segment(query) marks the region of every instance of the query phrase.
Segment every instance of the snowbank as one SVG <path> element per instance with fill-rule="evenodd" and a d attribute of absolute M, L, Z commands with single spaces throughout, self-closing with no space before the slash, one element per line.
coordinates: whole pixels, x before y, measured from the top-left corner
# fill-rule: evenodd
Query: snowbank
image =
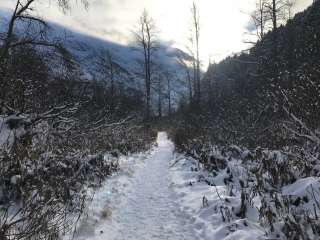
<path fill-rule="evenodd" d="M 258 214 L 256 209 L 249 209 L 247 219 L 237 219 L 233 217 L 232 208 L 236 212 L 240 204 L 240 197 L 239 192 L 234 191 L 234 196 L 230 197 L 227 193 L 231 190 L 223 183 L 226 176 L 226 171 L 222 171 L 216 176 L 210 175 L 208 172 L 197 169 L 198 163 L 193 159 L 189 159 L 182 155 L 177 155 L 173 163 L 177 163 L 171 168 L 172 182 L 173 189 L 177 192 L 179 198 L 178 200 L 181 204 L 181 211 L 185 212 L 191 220 L 192 226 L 196 231 L 198 236 L 197 239 L 202 239 L 207 240 L 211 239 L 242 240 L 254 240 L 265 239 L 264 235 L 265 233 L 263 228 L 257 224 L 258 220 Z M 232 170 L 237 170 L 237 161 L 231 162 L 235 168 Z M 241 169 L 238 173 L 241 175 Z"/>
<path fill-rule="evenodd" d="M 17 115 L 6 116 L 0 115 L 0 150 L 3 149 L 3 150 L 11 148 L 16 138 L 18 138 L 24 135 L 25 133 L 23 122 L 27 120 L 25 116 L 15 116 Z"/>

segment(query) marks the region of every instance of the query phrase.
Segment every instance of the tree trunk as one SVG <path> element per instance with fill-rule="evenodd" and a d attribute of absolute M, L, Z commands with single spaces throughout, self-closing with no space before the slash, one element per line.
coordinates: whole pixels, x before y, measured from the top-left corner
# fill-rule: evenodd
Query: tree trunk
<path fill-rule="evenodd" d="M 161 81 L 161 76 L 159 76 L 158 89 L 158 117 L 160 117 L 161 119 L 162 115 L 162 96 Z"/>
<path fill-rule="evenodd" d="M 275 64 L 276 65 L 277 65 L 278 45 L 277 27 L 277 4 L 276 0 L 273 0 L 272 9 L 272 14 L 273 32 L 273 56 Z"/>
<path fill-rule="evenodd" d="M 197 79 L 196 64 L 194 60 L 193 65 L 193 75 L 195 76 L 193 76 L 194 92 L 194 99 L 197 100 L 198 98 L 197 93 L 198 95 L 197 84 Z"/>
<path fill-rule="evenodd" d="M 201 88 L 200 84 L 201 86 L 200 79 L 200 67 L 199 50 L 199 33 L 197 33 L 196 45 L 197 51 L 196 49 L 197 53 L 197 60 L 196 65 L 197 81 L 197 103 L 199 106 L 201 99 Z"/>
<path fill-rule="evenodd" d="M 169 76 L 167 77 L 168 89 L 168 115 L 170 116 L 172 112 L 171 105 L 171 80 Z"/>
<path fill-rule="evenodd" d="M 189 102 L 191 105 L 193 96 L 192 89 L 192 82 L 189 70 L 187 68 L 187 77 L 188 81 L 189 95 Z"/>

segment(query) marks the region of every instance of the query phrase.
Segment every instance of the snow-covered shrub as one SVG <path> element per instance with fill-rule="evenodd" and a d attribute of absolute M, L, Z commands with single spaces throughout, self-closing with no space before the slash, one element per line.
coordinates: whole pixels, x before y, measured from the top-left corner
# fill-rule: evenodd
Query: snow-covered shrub
<path fill-rule="evenodd" d="M 9 136 L 9 130 L 20 134 L 15 134 L 8 138 L 9 144 L 4 144 L 0 151 L 0 239 L 58 239 L 59 235 L 70 231 L 81 214 L 87 203 L 91 198 L 86 189 L 99 187 L 106 177 L 118 169 L 118 157 L 122 154 L 126 154 L 143 150 L 149 147 L 154 138 L 154 134 L 150 131 L 136 126 L 137 122 L 120 121 L 113 124 L 104 124 L 103 127 L 92 130 L 92 128 L 83 127 L 83 123 L 75 119 L 77 110 L 65 111 L 63 107 L 49 113 L 38 115 L 26 115 L 22 118 L 27 124 L 16 124 L 17 131 L 12 129 L 6 124 L 2 131 Z M 18 119 L 13 117 L 2 117 L 2 119 Z"/>
<path fill-rule="evenodd" d="M 305 146 L 288 146 L 280 150 L 271 150 L 258 147 L 253 150 L 233 145 L 229 146 L 220 146 L 212 144 L 201 137 L 184 142 L 184 149 L 179 149 L 198 161 L 198 167 L 209 174 L 201 174 L 200 180 L 211 186 L 222 183 L 226 189 L 226 195 L 221 198 L 220 204 L 216 206 L 221 215 L 223 221 L 232 222 L 238 219 L 252 218 L 252 214 L 257 216 L 255 220 L 265 229 L 268 236 L 277 239 L 317 239 L 320 235 L 320 182 L 319 177 L 318 146 L 315 142 L 305 142 Z"/>
<path fill-rule="evenodd" d="M 70 55 L 59 40 L 49 48 L 45 48 L 47 35 L 41 29 L 41 47 L 31 42 L 39 40 L 34 31 L 30 32 L 31 44 L 20 44 L 1 56 L 0 73 L 0 240 L 19 239 L 58 239 L 60 234 L 70 230 L 90 197 L 86 189 L 98 187 L 105 178 L 118 168 L 118 157 L 122 154 L 140 151 L 148 148 L 155 137 L 152 131 L 141 126 L 140 109 L 143 102 L 143 96 L 140 91 L 123 86 L 115 82 L 112 87 L 107 84 L 109 78 L 104 66 L 99 79 L 92 80 L 77 61 Z M 124 73 L 131 76 L 123 67 L 114 73 L 120 81 Z M 16 41 L 21 40 L 18 32 L 13 31 L 14 36 L 7 38 Z M 33 19 L 28 19 L 27 30 L 33 29 Z M 28 4 L 21 12 L 29 11 Z M 23 32 L 23 24 L 19 30 Z"/>

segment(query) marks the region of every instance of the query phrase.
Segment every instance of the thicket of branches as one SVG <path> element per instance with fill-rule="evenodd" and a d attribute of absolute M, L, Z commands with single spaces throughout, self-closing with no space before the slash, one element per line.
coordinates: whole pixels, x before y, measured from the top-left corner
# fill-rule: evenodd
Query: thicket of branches
<path fill-rule="evenodd" d="M 34 0 L 17 0 L 17 4 L 5 30 L 0 36 L 0 239 L 58 239 L 63 234 L 71 231 L 90 198 L 85 189 L 99 186 L 104 179 L 118 168 L 118 155 L 147 150 L 154 139 L 153 131 L 143 126 L 140 107 L 143 103 L 143 95 L 139 91 L 126 89 L 115 81 L 120 73 L 126 74 L 126 70 L 117 64 L 109 53 L 103 51 L 92 61 L 100 66 L 97 70 L 99 78 L 93 80 L 86 78 L 80 64 L 75 61 L 63 45 L 63 39 L 53 39 L 48 37 L 49 25 L 33 12 Z M 69 9 L 69 1 L 56 1 L 63 10 Z"/>
<path fill-rule="evenodd" d="M 212 139 L 218 142 L 240 143 L 249 145 L 254 147 L 258 145 L 269 147 L 280 147 L 292 143 L 293 139 L 283 132 L 287 129 L 282 126 L 292 122 L 292 114 L 312 129 L 318 128 L 319 118 L 319 54 L 320 50 L 319 39 L 319 2 L 315 2 L 310 8 L 298 14 L 285 25 L 278 26 L 276 32 L 272 31 L 265 34 L 248 53 L 244 53 L 228 58 L 217 64 L 211 64 L 202 81 L 202 110 L 195 109 L 182 102 L 181 113 L 187 120 L 190 126 L 201 127 L 212 134 Z M 274 37 L 277 33 L 276 54 L 274 50 Z M 192 114 L 195 110 L 196 114 Z"/>
<path fill-rule="evenodd" d="M 260 224 L 265 227 L 268 236 L 283 239 L 317 239 L 319 235 L 319 189 L 315 187 L 307 188 L 309 193 L 303 197 L 294 197 L 283 193 L 282 188 L 302 179 L 317 179 L 319 175 L 319 150 L 320 146 L 319 135 L 320 67 L 319 63 L 320 55 L 320 1 L 315 1 L 312 6 L 287 21 L 286 25 L 278 25 L 285 10 L 271 5 L 285 1 L 258 1 L 265 3 L 263 11 L 256 12 L 266 14 L 264 18 L 255 18 L 259 40 L 248 52 L 229 57 L 217 64 L 211 64 L 202 81 L 201 108 L 195 108 L 187 103 L 181 103 L 180 110 L 175 119 L 175 129 L 171 132 L 178 150 L 186 152 L 194 158 L 208 171 L 214 176 L 226 172 L 225 183 L 231 195 L 238 194 L 242 204 L 235 209 L 226 201 L 222 215 L 227 222 L 226 216 L 237 219 L 246 218 L 248 209 L 258 207 Z M 239 159 L 238 169 L 231 170 L 233 159 Z M 252 200 L 258 196 L 261 202 L 261 206 L 255 206 Z M 244 172 L 238 176 L 240 180 L 235 178 L 234 172 L 240 171 Z M 261 26 L 258 20 L 267 25 Z M 307 208 L 308 203 L 312 205 L 311 209 Z"/>

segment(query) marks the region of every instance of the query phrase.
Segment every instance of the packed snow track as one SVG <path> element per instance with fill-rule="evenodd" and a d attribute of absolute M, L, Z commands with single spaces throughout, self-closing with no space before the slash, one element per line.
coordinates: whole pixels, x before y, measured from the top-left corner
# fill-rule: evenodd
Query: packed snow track
<path fill-rule="evenodd" d="M 94 240 L 159 240 L 192 240 L 197 239 L 189 226 L 189 218 L 180 211 L 177 194 L 172 190 L 172 186 L 170 178 L 170 164 L 174 157 L 174 144 L 168 139 L 167 134 L 162 132 L 158 134 L 157 145 L 149 154 L 134 157 L 130 160 L 127 159 L 121 163 L 121 172 L 109 179 L 106 183 L 96 194 L 88 211 L 88 217 L 82 222 L 78 228 L 79 232 L 75 238 L 79 240 L 89 239 Z"/>

